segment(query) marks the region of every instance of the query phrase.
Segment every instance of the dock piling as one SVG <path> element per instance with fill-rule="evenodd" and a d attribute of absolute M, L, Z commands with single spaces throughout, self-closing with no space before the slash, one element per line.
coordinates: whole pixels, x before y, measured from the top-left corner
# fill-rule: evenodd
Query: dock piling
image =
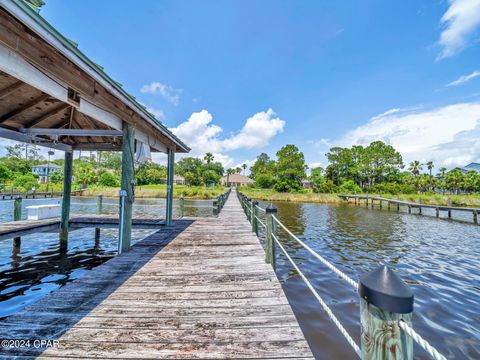
<path fill-rule="evenodd" d="M 412 290 L 386 265 L 378 268 L 360 277 L 359 286 L 361 326 L 361 347 L 364 360 L 376 360 L 380 359 L 399 360 L 413 360 L 413 342 L 411 337 L 401 330 L 399 324 L 401 320 L 411 327 L 414 297 Z"/>
<path fill-rule="evenodd" d="M 63 188 L 62 207 L 61 213 L 60 232 L 60 246 L 61 250 L 66 250 L 67 246 L 70 215 L 71 190 L 72 180 L 73 151 L 65 151 L 64 174 Z"/>
<path fill-rule="evenodd" d="M 184 215 L 185 201 L 183 196 L 180 196 L 179 199 L 179 217 L 182 218 L 183 218 Z"/>
<path fill-rule="evenodd" d="M 266 216 L 266 250 L 265 248 L 266 254 L 265 262 L 271 264 L 275 270 L 275 248 L 274 241 L 273 237 L 275 232 L 275 224 L 273 218 L 273 216 L 277 214 L 277 208 L 272 204 L 271 204 L 265 208 Z"/>
<path fill-rule="evenodd" d="M 21 219 L 22 197 L 16 197 L 14 201 L 14 209 L 13 220 L 16 221 L 20 221 Z M 13 242 L 14 248 L 16 248 L 20 247 L 21 243 L 21 237 L 15 237 Z"/>

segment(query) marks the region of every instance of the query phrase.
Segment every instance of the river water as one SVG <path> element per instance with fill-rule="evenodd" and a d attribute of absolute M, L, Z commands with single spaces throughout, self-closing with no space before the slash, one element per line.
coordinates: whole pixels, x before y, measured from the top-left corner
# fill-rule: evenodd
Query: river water
<path fill-rule="evenodd" d="M 449 359 L 480 359 L 480 226 L 464 221 L 437 219 L 433 216 L 421 215 L 347 205 L 331 205 L 277 202 L 278 218 L 304 242 L 356 281 L 362 273 L 370 271 L 382 264 L 389 264 L 414 291 L 415 301 L 413 327 Z M 285 256 L 277 248 L 277 275 L 283 283 L 285 291 L 310 345 L 317 359 L 354 359 L 356 355 L 328 317 Z M 327 268 L 286 234 L 279 231 L 279 237 L 294 260 L 359 345 L 360 340 L 359 301 L 356 291 Z M 430 359 L 427 353 L 415 346 L 415 359 Z"/>
<path fill-rule="evenodd" d="M 394 269 L 413 289 L 415 296 L 414 328 L 449 359 L 480 359 L 480 226 L 471 223 L 471 219 L 463 214 L 458 215 L 462 221 L 438 219 L 425 213 L 421 215 L 346 205 L 330 205 L 278 202 L 278 218 L 303 241 L 354 279 L 384 263 L 390 264 Z M 117 229 L 102 229 L 99 241 L 95 241 L 93 227 L 71 231 L 68 253 L 62 254 L 58 247 L 58 233 L 40 233 L 23 236 L 20 251 L 12 251 L 12 240 L 0 240 L 0 318 L 16 312 L 116 255 Z M 277 249 L 277 274 L 316 358 L 321 359 L 355 359 L 356 355 L 332 323 L 291 265 Z M 358 344 L 360 331 L 358 296 L 354 290 L 285 234 L 279 231 L 279 237 L 297 263 Z M 134 214 L 164 214 L 164 199 L 136 199 Z M 72 213 L 95 213 L 96 198 L 77 197 L 72 200 Z M 186 202 L 185 215 L 211 216 L 211 201 Z M 12 220 L 13 201 L 0 201 L 0 222 Z M 104 213 L 118 213 L 118 199 L 104 198 Z M 133 233 L 134 243 L 148 236 L 153 231 L 136 229 Z M 24 200 L 23 205 L 58 202 L 59 199 Z M 415 348 L 415 359 L 429 359 L 421 349 Z"/>

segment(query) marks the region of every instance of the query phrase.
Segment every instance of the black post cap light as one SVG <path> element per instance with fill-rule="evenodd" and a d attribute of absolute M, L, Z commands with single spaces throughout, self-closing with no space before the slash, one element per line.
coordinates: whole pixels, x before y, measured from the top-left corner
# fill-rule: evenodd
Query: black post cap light
<path fill-rule="evenodd" d="M 395 313 L 409 313 L 413 312 L 414 295 L 410 287 L 402 281 L 402 279 L 391 269 L 388 266 L 384 265 L 372 271 L 361 276 L 359 283 L 359 287 L 358 291 L 361 298 L 365 300 L 370 304 L 387 311 Z"/>
<path fill-rule="evenodd" d="M 271 202 L 266 208 L 266 213 L 277 213 L 277 209 Z"/>

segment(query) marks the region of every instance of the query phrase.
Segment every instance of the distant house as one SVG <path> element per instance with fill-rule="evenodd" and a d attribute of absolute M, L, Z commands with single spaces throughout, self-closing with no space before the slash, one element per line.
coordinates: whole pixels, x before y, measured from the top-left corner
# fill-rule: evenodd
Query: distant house
<path fill-rule="evenodd" d="M 302 187 L 306 189 L 310 189 L 314 188 L 314 184 L 309 180 L 308 179 L 304 179 L 303 181 L 302 179 Z"/>
<path fill-rule="evenodd" d="M 185 178 L 183 176 L 179 175 L 174 175 L 174 184 L 177 185 L 185 185 Z M 162 183 L 167 183 L 167 179 L 162 179 Z"/>
<path fill-rule="evenodd" d="M 456 169 L 460 170 L 461 172 L 466 173 L 473 170 L 479 173 L 480 173 L 480 163 L 473 162 L 463 167 L 457 167 Z"/>
<path fill-rule="evenodd" d="M 53 172 L 60 171 L 61 167 L 55 164 L 44 164 L 32 166 L 32 173 L 36 175 L 38 175 L 39 183 L 46 183 L 48 178 Z"/>
<path fill-rule="evenodd" d="M 255 183 L 256 182 L 252 179 L 248 177 L 238 173 L 234 174 L 228 175 L 227 176 L 223 176 L 221 179 L 221 184 L 224 186 L 231 186 L 242 187 L 250 185 Z"/>

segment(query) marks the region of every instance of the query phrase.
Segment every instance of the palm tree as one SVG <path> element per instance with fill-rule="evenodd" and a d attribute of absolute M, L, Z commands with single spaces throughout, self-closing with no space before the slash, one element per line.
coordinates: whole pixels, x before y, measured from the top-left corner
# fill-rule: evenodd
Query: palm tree
<path fill-rule="evenodd" d="M 442 193 L 445 194 L 445 174 L 447 170 L 447 168 L 445 167 L 440 167 L 439 170 L 441 174 Z"/>
<path fill-rule="evenodd" d="M 242 169 L 241 167 L 236 167 L 235 171 L 236 169 L 236 173 L 241 173 Z"/>
<path fill-rule="evenodd" d="M 415 177 L 420 174 L 420 173 L 422 169 L 422 165 L 423 165 L 420 161 L 416 160 L 409 164 L 409 170 L 412 174 Z"/>
<path fill-rule="evenodd" d="M 430 161 L 426 163 L 427 167 L 429 171 L 429 185 L 431 191 L 432 189 L 432 170 L 434 167 L 434 165 L 432 161 Z"/>
<path fill-rule="evenodd" d="M 245 177 L 245 172 L 247 168 L 247 165 L 245 164 L 242 165 L 243 170 L 243 174 Z"/>
<path fill-rule="evenodd" d="M 211 164 L 209 163 L 213 162 L 214 158 L 213 154 L 211 152 L 207 152 L 204 157 L 204 160 L 208 163 L 206 164 Z"/>

